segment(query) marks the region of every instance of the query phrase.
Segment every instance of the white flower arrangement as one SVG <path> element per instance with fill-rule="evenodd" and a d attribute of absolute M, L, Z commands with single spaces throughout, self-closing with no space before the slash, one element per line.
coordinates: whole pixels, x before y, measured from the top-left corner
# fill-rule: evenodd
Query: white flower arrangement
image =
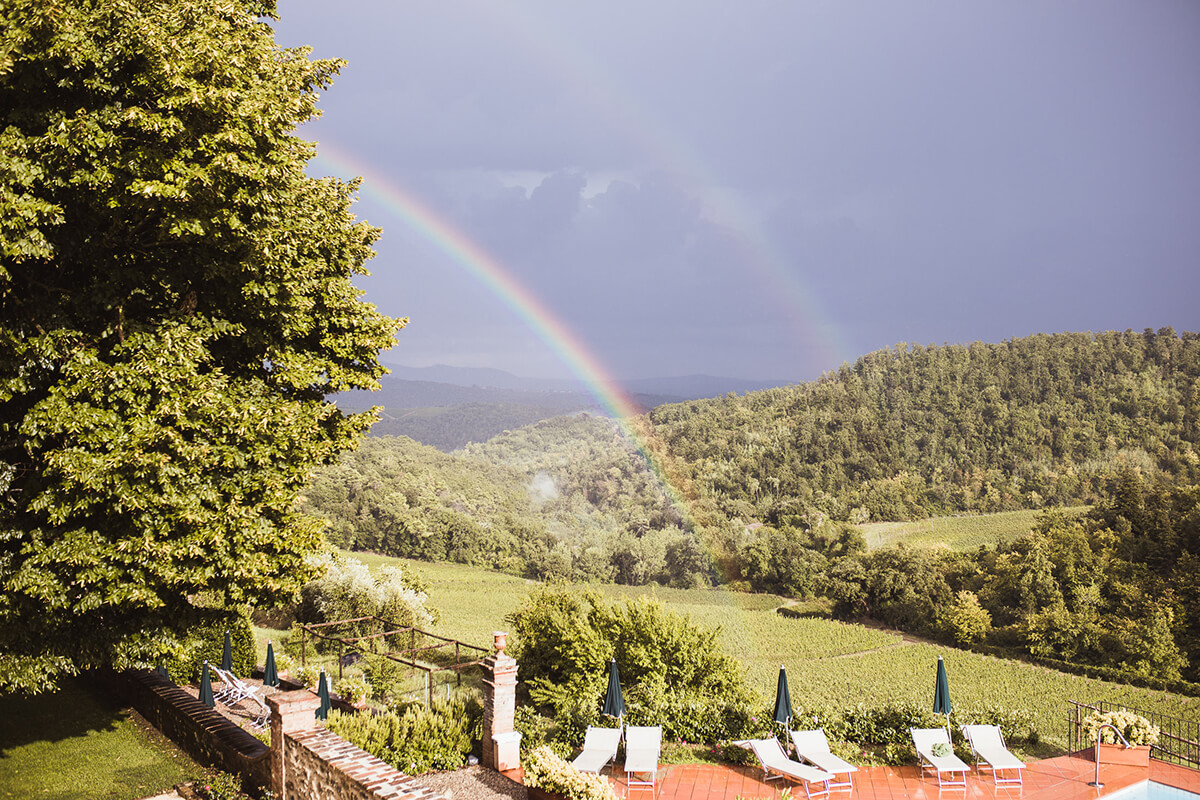
<path fill-rule="evenodd" d="M 570 800 L 618 800 L 608 780 L 598 774 L 582 773 L 571 764 L 557 755 L 548 746 L 541 746 L 526 754 L 523 761 L 524 779 L 526 785 L 562 795 Z"/>
<path fill-rule="evenodd" d="M 1103 713 L 1095 712 L 1087 716 L 1082 723 L 1084 742 L 1095 742 L 1098 731 L 1102 725 L 1113 725 L 1126 739 L 1130 745 L 1152 745 L 1158 742 L 1161 730 L 1144 717 L 1132 712 L 1124 711 L 1111 711 Z M 1118 740 L 1110 728 L 1104 728 L 1100 733 L 1100 742 L 1114 745 Z"/>

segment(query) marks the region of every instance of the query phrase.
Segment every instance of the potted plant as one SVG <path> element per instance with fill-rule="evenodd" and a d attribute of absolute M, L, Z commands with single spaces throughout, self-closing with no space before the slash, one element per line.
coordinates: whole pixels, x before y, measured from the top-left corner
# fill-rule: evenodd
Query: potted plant
<path fill-rule="evenodd" d="M 1144 717 L 1130 711 L 1111 711 L 1103 713 L 1096 712 L 1089 715 L 1082 722 L 1083 741 L 1096 742 L 1099 731 L 1098 760 L 1102 763 L 1149 767 L 1150 747 L 1159 741 L 1160 730 Z M 1114 734 L 1112 728 L 1100 726 L 1111 725 L 1122 734 L 1131 747 L 1127 748 Z"/>
<path fill-rule="evenodd" d="M 364 675 L 355 675 L 340 680 L 337 685 L 337 694 L 352 705 L 360 709 L 364 708 L 372 695 L 372 687 Z"/>

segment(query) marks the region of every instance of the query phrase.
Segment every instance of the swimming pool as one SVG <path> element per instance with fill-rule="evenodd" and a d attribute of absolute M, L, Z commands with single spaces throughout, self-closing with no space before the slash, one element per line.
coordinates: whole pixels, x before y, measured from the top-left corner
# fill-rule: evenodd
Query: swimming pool
<path fill-rule="evenodd" d="M 1104 800 L 1193 800 L 1200 798 L 1199 794 L 1151 781 L 1147 781 L 1127 788 L 1111 795 L 1106 795 Z"/>

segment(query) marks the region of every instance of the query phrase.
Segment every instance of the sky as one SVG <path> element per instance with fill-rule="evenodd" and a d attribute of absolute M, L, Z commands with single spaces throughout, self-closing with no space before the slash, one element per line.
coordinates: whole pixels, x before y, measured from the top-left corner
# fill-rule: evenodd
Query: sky
<path fill-rule="evenodd" d="M 572 377 L 582 370 L 617 378 L 711 375 L 786 382 L 809 380 L 873 350 L 904 343 L 998 342 L 1039 332 L 1200 328 L 1200 4 L 1192 0 L 906 0 L 902 3 L 846 0 L 576 0 L 280 0 L 276 41 L 348 62 L 319 103 L 323 116 L 299 130 L 319 147 L 310 174 L 364 178 L 354 212 L 384 230 L 360 288 L 382 312 L 411 319 L 385 363 L 497 368 L 528 377 Z"/>

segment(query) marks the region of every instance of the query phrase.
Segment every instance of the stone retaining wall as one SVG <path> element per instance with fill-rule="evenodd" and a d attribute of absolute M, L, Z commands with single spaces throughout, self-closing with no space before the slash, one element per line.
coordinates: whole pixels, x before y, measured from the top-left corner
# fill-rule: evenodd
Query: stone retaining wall
<path fill-rule="evenodd" d="M 159 730 L 201 764 L 242 776 L 248 789 L 274 791 L 278 800 L 439 800 L 442 796 L 317 724 L 314 713 L 320 702 L 315 694 L 307 690 L 276 692 L 266 698 L 271 711 L 271 747 L 152 670 L 133 670 L 108 676 L 111 687 Z"/>

